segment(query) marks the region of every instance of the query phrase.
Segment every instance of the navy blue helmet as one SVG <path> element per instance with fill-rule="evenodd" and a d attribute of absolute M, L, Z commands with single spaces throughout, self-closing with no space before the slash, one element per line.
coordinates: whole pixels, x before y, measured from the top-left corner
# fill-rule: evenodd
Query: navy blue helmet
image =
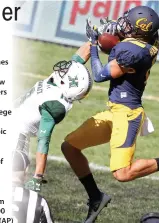
<path fill-rule="evenodd" d="M 132 37 L 144 37 L 153 37 L 157 32 L 159 28 L 159 17 L 157 13 L 152 9 L 146 6 L 137 6 L 124 13 L 124 15 L 117 20 L 117 26 L 118 32 L 122 35 L 120 36 L 127 37 L 130 33 Z"/>

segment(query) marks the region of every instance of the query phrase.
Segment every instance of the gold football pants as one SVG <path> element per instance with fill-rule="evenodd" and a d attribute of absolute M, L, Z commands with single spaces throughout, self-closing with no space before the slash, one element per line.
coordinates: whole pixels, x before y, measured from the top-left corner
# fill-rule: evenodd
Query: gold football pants
<path fill-rule="evenodd" d="M 136 139 L 142 125 L 144 118 L 144 111 L 142 107 L 135 109 L 130 109 L 129 107 L 119 104 L 115 104 L 108 101 L 109 110 L 99 113 L 84 122 L 81 126 L 71 133 L 66 136 L 65 140 L 70 144 L 76 148 L 82 150 L 89 147 L 95 146 L 109 142 L 110 142 L 111 156 L 110 160 L 110 164 L 111 172 L 125 167 L 130 165 L 132 161 L 135 150 L 136 143 Z"/>

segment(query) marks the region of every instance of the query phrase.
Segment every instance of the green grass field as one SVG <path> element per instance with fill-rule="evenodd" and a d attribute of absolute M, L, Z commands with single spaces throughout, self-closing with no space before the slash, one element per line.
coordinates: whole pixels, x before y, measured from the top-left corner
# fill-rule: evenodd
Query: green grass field
<path fill-rule="evenodd" d="M 97 171 L 93 171 L 96 179 L 101 189 L 112 196 L 112 202 L 100 215 L 97 222 L 108 223 L 138 223 L 141 215 L 147 212 L 154 211 L 159 211 L 158 199 L 159 193 L 158 186 L 159 180 L 145 179 L 140 179 L 127 183 L 120 183 L 114 180 L 111 173 Z M 15 73 L 14 82 L 14 97 L 17 97 L 28 89 L 39 80 L 38 75 L 48 76 L 52 71 L 53 65 L 60 60 L 69 60 L 77 48 L 66 47 L 48 43 L 15 38 L 14 41 L 14 69 Z M 85 191 L 76 178 L 68 165 L 54 161 L 49 161 L 47 166 L 46 175 L 48 182 L 43 188 L 42 194 L 48 199 L 50 205 L 56 221 L 66 223 L 82 222 L 87 213 L 87 209 L 86 205 L 87 199 Z M 81 124 L 84 120 L 98 112 L 102 111 L 106 108 L 107 94 L 107 90 L 103 91 L 93 89 L 87 98 L 80 103 L 76 102 L 73 108 L 63 122 L 57 125 L 52 137 L 49 154 L 62 157 L 60 146 L 65 136 Z M 152 100 L 144 100 L 143 103 L 147 114 L 151 119 L 155 128 L 155 132 L 147 137 L 139 137 L 137 143 L 137 147 L 134 159 L 141 158 L 159 157 L 159 119 L 158 110 L 159 108 L 158 101 Z M 102 166 L 109 166 L 109 159 L 110 155 L 109 148 L 109 144 L 96 147 L 90 148 L 84 152 L 89 160 L 89 161 Z M 159 79 L 158 75 L 159 65 L 158 62 L 153 68 L 144 94 L 159 97 Z M 35 154 L 36 148 L 36 138 L 31 141 L 31 152 Z M 34 77 L 23 76 L 22 73 L 33 73 Z M 101 54 L 102 62 L 106 61 L 106 55 Z M 99 84 L 97 85 L 108 88 L 108 83 Z M 158 173 L 151 176 L 159 177 Z M 34 160 L 31 168 L 35 167 Z M 90 68 L 89 61 L 88 68 Z"/>

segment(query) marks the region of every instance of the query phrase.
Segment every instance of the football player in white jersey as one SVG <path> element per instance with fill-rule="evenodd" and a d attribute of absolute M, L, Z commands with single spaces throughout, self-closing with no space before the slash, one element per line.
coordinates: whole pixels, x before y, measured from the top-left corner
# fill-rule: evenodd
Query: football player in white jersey
<path fill-rule="evenodd" d="M 70 61 L 61 61 L 54 65 L 53 69 L 54 71 L 47 79 L 37 82 L 27 93 L 16 100 L 15 105 L 14 115 L 17 129 L 16 134 L 16 150 L 20 150 L 28 154 L 28 149 L 29 145 L 30 137 L 37 136 L 38 140 L 37 150 L 36 157 L 36 166 L 35 173 L 31 180 L 26 183 L 26 188 L 39 192 L 43 181 L 43 177 L 46 165 L 47 157 L 51 135 L 56 124 L 57 124 L 63 120 L 67 113 L 72 107 L 74 101 L 83 99 L 87 95 L 91 88 L 93 82 L 91 76 L 89 72 L 83 64 L 87 61 L 81 58 L 79 54 L 75 54 Z"/>

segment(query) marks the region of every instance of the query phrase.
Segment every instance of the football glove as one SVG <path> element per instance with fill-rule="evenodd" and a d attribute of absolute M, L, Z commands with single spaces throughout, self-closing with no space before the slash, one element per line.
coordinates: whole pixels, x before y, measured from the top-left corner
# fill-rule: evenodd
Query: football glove
<path fill-rule="evenodd" d="M 100 19 L 100 26 L 98 28 L 98 33 L 100 34 L 107 33 L 112 35 L 116 35 L 117 33 L 117 22 L 113 20 L 109 20 L 108 17 L 107 17 Z"/>
<path fill-rule="evenodd" d="M 47 183 L 47 181 L 42 178 L 44 177 L 38 178 L 32 177 L 29 181 L 25 183 L 25 188 L 31 190 L 38 192 L 42 191 L 41 190 L 42 184 Z"/>
<path fill-rule="evenodd" d="M 86 21 L 86 34 L 88 38 L 89 41 L 93 44 L 97 44 L 98 34 L 96 27 L 91 25 L 91 22 L 89 17 Z"/>

